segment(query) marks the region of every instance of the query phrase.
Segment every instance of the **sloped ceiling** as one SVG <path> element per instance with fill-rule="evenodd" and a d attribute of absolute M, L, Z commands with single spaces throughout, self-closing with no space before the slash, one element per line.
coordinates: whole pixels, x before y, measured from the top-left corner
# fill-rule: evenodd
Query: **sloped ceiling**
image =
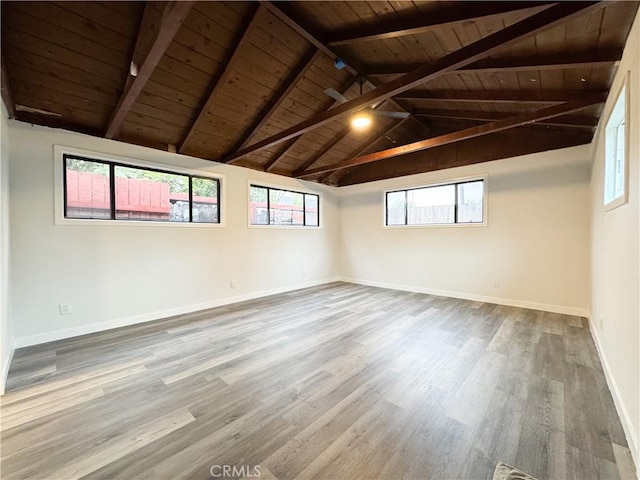
<path fill-rule="evenodd" d="M 334 185 L 347 185 L 591 142 L 639 2 L 275 2 L 2 2 L 2 95 L 10 114 L 19 120 L 77 131 L 213 160 Z M 370 129 L 359 133 L 349 126 L 350 115 L 365 108 L 408 113 L 405 119 L 376 115 Z M 329 88 L 343 94 L 347 101 L 341 104 L 324 92 Z"/>

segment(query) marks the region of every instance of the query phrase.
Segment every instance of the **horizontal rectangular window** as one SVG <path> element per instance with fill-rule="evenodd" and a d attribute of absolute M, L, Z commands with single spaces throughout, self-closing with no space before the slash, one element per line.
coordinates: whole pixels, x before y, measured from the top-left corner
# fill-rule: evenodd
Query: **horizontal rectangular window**
<path fill-rule="evenodd" d="M 277 225 L 308 226 L 315 227 L 319 226 L 319 195 L 255 185 L 250 185 L 250 217 L 251 225 Z"/>
<path fill-rule="evenodd" d="M 475 180 L 386 192 L 385 205 L 385 222 L 386 226 L 413 225 L 436 225 L 482 223 L 484 208 L 484 179 Z"/>
<path fill-rule="evenodd" d="M 201 177 L 192 175 L 85 158 L 64 154 L 63 158 L 64 166 L 64 218 L 194 223 L 220 223 L 220 181 L 215 178 Z"/>

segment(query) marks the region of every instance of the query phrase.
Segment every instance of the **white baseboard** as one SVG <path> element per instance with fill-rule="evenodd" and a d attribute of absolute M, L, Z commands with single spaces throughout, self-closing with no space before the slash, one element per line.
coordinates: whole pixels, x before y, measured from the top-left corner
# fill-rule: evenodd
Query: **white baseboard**
<path fill-rule="evenodd" d="M 6 382 L 13 357 L 16 348 L 15 343 L 15 339 L 12 339 L 9 349 L 9 353 L 8 357 L 5 362 L 1 373 L 0 382 L 0 395 L 4 395 L 6 386 Z"/>
<path fill-rule="evenodd" d="M 530 309 L 583 317 L 588 317 L 589 313 L 587 309 L 557 305 L 532 302 L 498 297 L 494 297 L 458 292 L 411 286 L 364 280 L 346 277 L 341 277 L 340 280 L 345 282 L 357 284 L 397 290 L 441 296 L 489 303 Z"/>
<path fill-rule="evenodd" d="M 21 348 L 103 331 L 161 319 L 208 309 L 259 298 L 339 281 L 338 277 L 302 283 L 230 297 L 223 298 L 207 302 L 169 309 L 97 323 L 16 338 L 14 342 L 14 348 Z"/>
<path fill-rule="evenodd" d="M 638 441 L 638 432 L 635 431 L 625 404 L 621 396 L 614 377 L 612 373 L 604 350 L 601 343 L 598 332 L 589 315 L 589 324 L 591 332 L 604 372 L 607 383 L 612 395 L 617 412 L 622 424 L 633 459 L 636 469 L 636 475 L 640 477 L 640 445 Z"/>

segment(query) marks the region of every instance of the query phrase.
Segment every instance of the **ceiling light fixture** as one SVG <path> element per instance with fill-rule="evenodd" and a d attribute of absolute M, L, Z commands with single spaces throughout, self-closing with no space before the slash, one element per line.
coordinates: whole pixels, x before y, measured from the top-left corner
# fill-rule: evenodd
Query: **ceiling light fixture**
<path fill-rule="evenodd" d="M 372 119 L 371 115 L 368 112 L 362 111 L 357 113 L 352 117 L 350 122 L 351 126 L 354 130 L 361 131 L 368 129 L 371 125 Z"/>

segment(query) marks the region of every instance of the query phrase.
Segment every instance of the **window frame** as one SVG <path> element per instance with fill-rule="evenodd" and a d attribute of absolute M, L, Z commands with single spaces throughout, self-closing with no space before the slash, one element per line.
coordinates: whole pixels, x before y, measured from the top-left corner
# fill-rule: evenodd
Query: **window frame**
<path fill-rule="evenodd" d="M 628 203 L 629 177 L 630 136 L 630 102 L 631 98 L 630 93 L 631 84 L 630 79 L 630 71 L 627 71 L 619 88 L 617 89 L 615 99 L 607 115 L 607 118 L 603 125 L 604 158 L 603 169 L 603 184 L 602 200 L 605 211 L 610 211 Z M 609 159 L 607 157 L 607 130 L 616 106 L 621 98 L 625 100 L 624 111 L 625 136 L 623 141 L 624 157 L 624 172 L 622 180 L 623 191 L 622 194 L 607 202 L 607 185 L 609 181 L 615 183 L 616 177 L 608 178 L 607 175 Z M 624 97 L 621 95 L 624 91 Z"/>
<path fill-rule="evenodd" d="M 192 228 L 226 228 L 226 208 L 225 189 L 226 179 L 225 175 L 199 170 L 152 162 L 57 145 L 54 145 L 54 191 L 55 209 L 54 216 L 56 225 L 72 225 L 135 226 Z M 127 219 L 115 219 L 116 206 L 115 201 L 115 166 L 128 167 L 174 175 L 178 175 L 209 180 L 216 180 L 218 184 L 218 223 L 194 222 L 192 207 L 193 199 L 192 182 L 189 181 L 190 222 L 178 222 L 151 220 Z M 69 157 L 109 165 L 110 176 L 109 180 L 110 188 L 111 218 L 67 218 L 66 159 Z"/>
<path fill-rule="evenodd" d="M 488 175 L 486 174 L 472 176 L 452 179 L 425 184 L 413 185 L 400 188 L 388 189 L 383 191 L 382 227 L 386 229 L 409 228 L 471 228 L 484 227 L 488 226 L 488 211 L 487 207 L 488 189 Z M 387 197 L 389 193 L 402 192 L 407 192 L 411 190 L 416 190 L 449 185 L 455 185 L 454 223 L 407 224 L 388 225 L 388 218 Z M 457 185 L 476 182 L 483 181 L 483 187 L 482 222 L 473 222 L 455 223 L 458 217 L 458 192 Z M 408 222 L 408 206 L 405 195 L 405 222 Z"/>
<path fill-rule="evenodd" d="M 302 229 L 306 230 L 313 229 L 324 229 L 322 216 L 323 210 L 321 207 L 322 197 L 322 193 L 318 191 L 313 191 L 306 189 L 299 189 L 295 190 L 287 186 L 278 185 L 262 182 L 257 182 L 252 180 L 248 180 L 247 185 L 247 222 L 248 228 L 285 229 Z M 270 190 L 278 190 L 303 195 L 303 222 L 306 223 L 305 206 L 305 195 L 313 195 L 318 197 L 318 225 L 270 224 L 252 224 L 251 213 L 251 186 L 258 188 L 262 188 L 267 189 L 267 210 L 269 213 L 270 194 Z M 270 222 L 270 215 L 268 215 L 269 220 Z"/>

